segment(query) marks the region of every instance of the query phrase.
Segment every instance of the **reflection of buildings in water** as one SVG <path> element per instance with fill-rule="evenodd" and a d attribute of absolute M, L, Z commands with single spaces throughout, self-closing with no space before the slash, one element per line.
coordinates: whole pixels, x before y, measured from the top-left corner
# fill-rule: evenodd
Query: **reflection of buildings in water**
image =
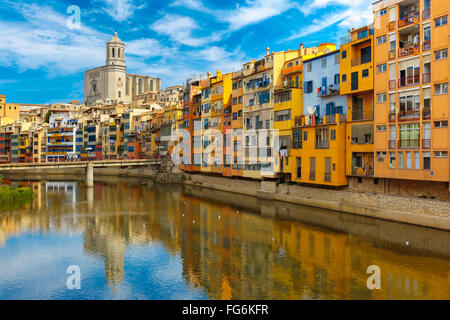
<path fill-rule="evenodd" d="M 199 200 L 186 196 L 180 200 L 188 211 L 177 224 L 184 226 L 180 243 L 183 261 L 183 274 L 186 279 L 204 287 L 209 297 L 222 298 L 225 291 L 223 283 L 229 282 L 232 298 L 291 299 L 365 299 L 435 299 L 449 296 L 448 290 L 449 284 L 448 276 L 449 262 L 443 259 L 422 257 L 378 248 L 371 243 L 355 239 L 344 233 L 332 231 L 295 222 L 266 219 L 250 214 L 239 214 L 224 205 Z M 366 288 L 367 266 L 374 264 L 381 266 L 383 284 L 381 290 L 371 291 Z M 286 211 L 290 208 L 278 208 L 274 204 L 272 208 L 259 208 L 264 211 Z M 296 210 L 306 210 L 297 206 Z"/>
<path fill-rule="evenodd" d="M 209 298 L 230 299 L 306 299 L 316 298 L 329 299 L 432 299 L 448 297 L 450 262 L 443 259 L 426 257 L 399 250 L 389 250 L 375 240 L 365 242 L 354 231 L 378 234 L 380 240 L 388 230 L 392 239 L 402 239 L 405 234 L 413 236 L 407 227 L 390 227 L 384 223 L 371 221 L 364 223 L 359 220 L 353 221 L 337 214 L 330 215 L 324 211 L 285 204 L 261 202 L 254 198 L 247 198 L 229 194 L 219 194 L 220 199 L 204 199 L 214 191 L 198 190 L 198 194 L 179 193 L 179 188 L 155 188 L 117 183 L 113 184 L 96 184 L 94 191 L 94 212 L 83 200 L 91 198 L 86 189 L 73 188 L 74 193 L 79 192 L 76 219 L 60 219 L 62 213 L 66 216 L 75 215 L 73 209 L 57 201 L 59 192 L 45 188 L 43 203 L 53 203 L 52 207 L 31 211 L 22 210 L 10 215 L 0 215 L 0 237 L 7 238 L 11 232 L 60 228 L 84 231 L 84 247 L 86 252 L 104 260 L 106 280 L 114 286 L 125 278 L 124 266 L 126 249 L 135 245 L 147 245 L 154 241 L 161 242 L 170 254 L 181 254 L 183 278 L 195 287 L 202 287 Z M 366 267 L 373 264 L 381 266 L 382 290 L 369 291 L 366 286 Z M 422 240 L 437 243 L 433 237 L 438 231 L 423 231 Z M 297 216 L 302 216 L 308 223 L 278 220 L 267 217 L 279 217 L 293 220 Z M 336 232 L 318 226 L 336 226 Z M 51 220 L 59 220 L 59 225 L 51 224 Z M 239 209 L 226 204 L 239 204 Z M 341 225 L 346 225 L 349 231 L 342 230 Z M 440 239 L 447 239 L 439 234 Z"/>
<path fill-rule="evenodd" d="M 61 199 L 61 195 L 65 201 L 75 203 L 80 200 L 78 199 L 77 198 L 77 185 L 79 185 L 75 182 L 45 182 L 45 186 L 47 194 L 51 197 L 51 196 L 56 195 L 60 196 L 59 199 Z M 52 203 L 48 203 L 49 206 Z"/>

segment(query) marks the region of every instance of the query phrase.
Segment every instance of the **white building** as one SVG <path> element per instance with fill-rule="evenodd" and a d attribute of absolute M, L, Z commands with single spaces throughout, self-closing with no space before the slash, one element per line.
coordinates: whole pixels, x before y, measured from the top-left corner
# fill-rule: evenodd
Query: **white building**
<path fill-rule="evenodd" d="M 156 95 L 161 89 L 161 79 L 147 76 L 126 73 L 125 44 L 118 38 L 117 31 L 106 45 L 106 65 L 89 70 L 85 72 L 84 81 L 84 90 L 85 102 L 87 106 L 103 103 L 106 101 L 115 102 L 131 103 L 135 100 L 136 96 L 145 92 L 154 92 Z"/>

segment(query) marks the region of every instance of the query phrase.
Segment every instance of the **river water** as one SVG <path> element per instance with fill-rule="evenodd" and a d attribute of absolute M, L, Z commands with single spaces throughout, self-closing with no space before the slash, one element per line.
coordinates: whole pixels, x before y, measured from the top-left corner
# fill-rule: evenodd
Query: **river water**
<path fill-rule="evenodd" d="M 104 179 L 99 182 L 96 177 L 95 188 L 85 188 L 83 182 L 58 182 L 48 181 L 20 182 L 31 186 L 35 192 L 35 200 L 20 210 L 0 212 L 0 299 L 450 299 L 450 233 L 448 232 L 272 201 L 262 201 L 255 198 L 211 190 L 182 186 L 157 186 L 148 181 L 132 180 Z M 372 275 L 367 273 L 367 268 L 374 265 L 380 268 L 380 289 L 368 290 L 367 279 Z M 79 269 L 80 289 L 73 289 L 74 277 L 79 273 L 68 273 L 69 265 Z"/>

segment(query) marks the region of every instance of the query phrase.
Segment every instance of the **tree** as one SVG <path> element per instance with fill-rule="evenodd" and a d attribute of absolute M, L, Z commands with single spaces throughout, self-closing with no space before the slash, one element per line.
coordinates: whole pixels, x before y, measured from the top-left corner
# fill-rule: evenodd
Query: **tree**
<path fill-rule="evenodd" d="M 51 111 L 48 111 L 45 117 L 45 122 L 48 123 L 49 123 L 50 118 L 51 114 Z"/>

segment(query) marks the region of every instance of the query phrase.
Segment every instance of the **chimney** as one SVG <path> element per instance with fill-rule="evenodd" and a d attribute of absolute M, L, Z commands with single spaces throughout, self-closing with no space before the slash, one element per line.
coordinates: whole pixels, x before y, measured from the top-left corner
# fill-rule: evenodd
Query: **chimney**
<path fill-rule="evenodd" d="M 266 47 L 266 55 L 267 57 L 270 53 L 270 48 L 268 47 Z"/>

